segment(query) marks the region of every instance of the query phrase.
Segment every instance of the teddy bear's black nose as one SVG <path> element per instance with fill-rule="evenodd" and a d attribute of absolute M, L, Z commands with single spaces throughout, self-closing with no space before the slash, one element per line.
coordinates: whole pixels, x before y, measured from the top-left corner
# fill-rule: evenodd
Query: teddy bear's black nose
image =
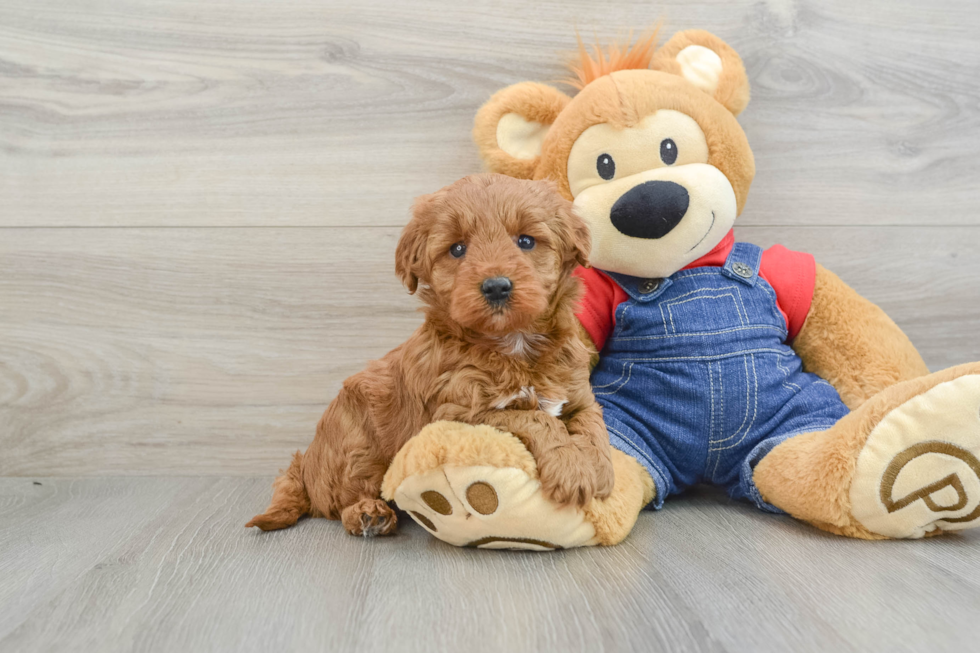
<path fill-rule="evenodd" d="M 481 290 L 487 301 L 493 304 L 498 304 L 502 303 L 508 299 L 512 290 L 512 283 L 510 279 L 506 277 L 494 277 L 483 280 Z"/>
<path fill-rule="evenodd" d="M 629 190 L 616 201 L 610 212 L 611 222 L 619 231 L 628 236 L 647 239 L 659 239 L 669 233 L 683 218 L 689 206 L 689 194 L 683 186 L 669 181 L 647 181 Z"/>

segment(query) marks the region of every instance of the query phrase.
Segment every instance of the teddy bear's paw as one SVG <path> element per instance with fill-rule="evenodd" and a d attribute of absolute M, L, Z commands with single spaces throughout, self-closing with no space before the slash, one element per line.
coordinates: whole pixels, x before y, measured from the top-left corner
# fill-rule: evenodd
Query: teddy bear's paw
<path fill-rule="evenodd" d="M 555 505 L 545 498 L 534 459 L 517 437 L 485 425 L 474 426 L 456 422 L 439 421 L 427 426 L 397 453 L 384 478 L 382 496 L 393 501 L 435 537 L 457 546 L 549 550 L 597 544 L 615 539 L 603 530 L 597 538 L 594 515 L 576 507 Z"/>
<path fill-rule="evenodd" d="M 595 544 L 595 529 L 586 519 L 584 512 L 573 507 L 559 507 L 545 499 L 540 482 L 521 469 L 484 466 L 444 467 L 406 478 L 395 491 L 395 503 L 434 536 L 453 545 L 483 548 L 502 548 L 544 551 Z"/>
<path fill-rule="evenodd" d="M 938 533 L 980 526 L 980 375 L 971 374 L 940 384 L 893 409 L 873 429 L 858 457 L 850 491 L 852 516 L 871 532 L 894 538 L 917 538 Z"/>

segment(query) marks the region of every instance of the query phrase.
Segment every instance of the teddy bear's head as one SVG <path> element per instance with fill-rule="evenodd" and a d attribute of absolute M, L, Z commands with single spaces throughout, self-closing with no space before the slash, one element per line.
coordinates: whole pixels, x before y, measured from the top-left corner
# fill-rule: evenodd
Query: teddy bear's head
<path fill-rule="evenodd" d="M 580 92 L 572 98 L 550 86 L 527 81 L 498 91 L 476 115 L 474 137 L 489 170 L 521 178 L 552 178 L 590 226 L 593 241 L 590 263 L 599 269 L 640 277 L 666 277 L 707 253 L 726 236 L 743 207 L 754 175 L 754 160 L 746 138 L 735 117 L 749 102 L 749 84 L 740 57 L 726 44 L 711 33 L 693 30 L 678 33 L 654 53 L 653 36 L 624 51 L 613 48 L 607 57 L 598 50 L 594 59 L 581 47 Z"/>

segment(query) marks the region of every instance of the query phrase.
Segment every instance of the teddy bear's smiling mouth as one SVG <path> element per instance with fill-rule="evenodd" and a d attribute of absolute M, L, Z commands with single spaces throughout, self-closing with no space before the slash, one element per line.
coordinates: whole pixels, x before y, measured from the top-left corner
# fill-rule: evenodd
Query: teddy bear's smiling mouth
<path fill-rule="evenodd" d="M 698 242 L 691 248 L 690 248 L 689 252 L 694 251 L 707 237 L 711 232 L 715 223 L 716 219 L 714 211 L 711 212 L 712 217 L 711 222 L 709 228 Z"/>

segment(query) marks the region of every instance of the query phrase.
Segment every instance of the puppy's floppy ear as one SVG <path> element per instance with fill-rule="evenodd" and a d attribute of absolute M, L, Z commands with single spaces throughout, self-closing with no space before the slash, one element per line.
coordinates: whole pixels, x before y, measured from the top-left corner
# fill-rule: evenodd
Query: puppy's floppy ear
<path fill-rule="evenodd" d="M 736 116 L 748 105 L 750 94 L 748 78 L 740 57 L 729 45 L 715 35 L 702 30 L 688 30 L 677 33 L 654 54 L 651 68 L 683 77 L 719 102 Z"/>
<path fill-rule="evenodd" d="M 558 213 L 558 218 L 560 222 L 560 236 L 565 248 L 565 262 L 572 266 L 579 265 L 586 267 L 590 267 L 589 259 L 592 243 L 590 230 L 585 221 L 575 213 L 572 203 L 562 198 L 562 205 Z"/>
<path fill-rule="evenodd" d="M 402 232 L 401 236 L 396 248 L 396 273 L 411 294 L 416 291 L 420 279 L 425 280 L 425 271 L 428 267 L 427 262 L 426 245 L 433 216 L 434 205 L 440 193 L 421 196 L 416 199 L 412 210 L 413 216 Z"/>
<path fill-rule="evenodd" d="M 543 142 L 551 126 L 570 100 L 569 96 L 548 85 L 530 82 L 523 82 L 503 89 L 494 94 L 478 112 L 475 119 L 473 135 L 487 170 L 522 179 L 532 179 L 539 163 Z"/>

